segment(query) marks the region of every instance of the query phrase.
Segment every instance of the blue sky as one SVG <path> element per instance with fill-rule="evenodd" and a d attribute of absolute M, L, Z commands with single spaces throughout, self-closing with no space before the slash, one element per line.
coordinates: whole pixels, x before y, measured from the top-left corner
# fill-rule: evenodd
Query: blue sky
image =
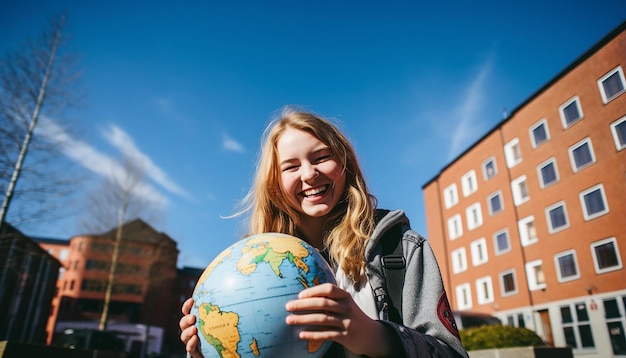
<path fill-rule="evenodd" d="M 405 209 L 415 229 L 426 235 L 422 188 L 439 170 L 501 120 L 503 111 L 511 111 L 624 20 L 626 4 L 623 0 L 587 1 L 464 2 L 372 1 L 242 1 L 220 2 L 112 1 L 104 2 L 23 0 L 0 4 L 0 54 L 4 55 L 41 31 L 48 17 L 60 11 L 66 11 L 72 48 L 81 55 L 82 85 L 87 105 L 72 114 L 79 119 L 81 135 L 66 138 L 74 147 L 66 154 L 93 180 L 119 164 L 120 153 L 130 153 L 144 162 L 149 180 L 145 189 L 164 211 L 163 220 L 150 224 L 179 242 L 179 266 L 203 267 L 242 234 L 240 220 L 220 218 L 234 212 L 236 203 L 246 194 L 253 175 L 260 137 L 273 112 L 288 104 L 300 105 L 336 121 L 353 142 L 371 188 L 382 207 Z M 74 215 L 61 221 L 40 223 L 23 229 L 27 235 L 67 238 L 77 234 Z M 76 195 L 81 198 L 84 188 L 77 186 Z"/>

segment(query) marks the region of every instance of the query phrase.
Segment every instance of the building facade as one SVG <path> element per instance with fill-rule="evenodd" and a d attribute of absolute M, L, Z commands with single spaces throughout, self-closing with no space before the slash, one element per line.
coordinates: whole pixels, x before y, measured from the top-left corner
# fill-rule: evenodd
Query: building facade
<path fill-rule="evenodd" d="M 2 227 L 0 233 L 0 341 L 10 341 L 27 343 L 42 344 L 46 342 L 46 333 L 45 328 L 51 309 L 51 303 L 55 294 L 55 285 L 61 264 L 58 260 L 44 250 L 33 240 L 27 237 L 6 222 Z"/>
<path fill-rule="evenodd" d="M 145 345 L 153 350 L 144 353 L 168 353 L 182 348 L 178 336 L 178 325 L 171 326 L 171 309 L 178 300 L 175 294 L 178 251 L 176 242 L 165 234 L 156 231 L 142 220 L 138 219 L 123 225 L 119 256 L 108 314 L 108 324 L 115 327 L 116 331 L 124 331 L 127 326 L 130 353 L 140 353 L 147 340 L 152 339 L 164 342 L 162 347 L 156 347 L 152 344 Z M 77 235 L 66 241 L 42 239 L 38 240 L 40 246 L 59 259 L 63 264 L 57 283 L 57 294 L 52 305 L 52 310 L 47 328 L 48 335 L 47 342 L 51 343 L 59 329 L 68 327 L 89 328 L 86 324 L 98 323 L 102 314 L 105 295 L 111 265 L 116 232 L 115 229 L 101 235 Z M 143 327 L 142 335 L 134 334 L 137 326 Z M 153 337 L 158 331 L 161 337 Z"/>
<path fill-rule="evenodd" d="M 571 346 L 575 355 L 589 357 L 611 357 L 626 356 L 626 271 L 624 267 L 626 237 L 626 22 L 614 30 L 535 93 L 495 127 L 445 167 L 423 187 L 429 241 L 438 258 L 453 309 L 488 313 L 500 318 L 504 324 L 527 327 L 535 331 L 549 344 L 556 346 Z"/>

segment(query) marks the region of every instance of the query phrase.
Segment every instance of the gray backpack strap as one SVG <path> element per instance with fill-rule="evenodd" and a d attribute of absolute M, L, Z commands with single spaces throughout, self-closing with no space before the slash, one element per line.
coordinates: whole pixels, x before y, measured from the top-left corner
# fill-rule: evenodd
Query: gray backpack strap
<path fill-rule="evenodd" d="M 403 254 L 402 241 L 403 232 L 401 224 L 399 224 L 394 226 L 384 233 L 381 239 L 382 243 L 382 250 L 383 254 L 381 259 L 385 278 L 385 288 L 387 292 L 387 300 L 389 316 L 391 321 L 402 324 L 402 295 L 406 265 L 406 261 Z M 377 222 L 389 212 L 388 210 L 376 209 L 376 220 Z"/>

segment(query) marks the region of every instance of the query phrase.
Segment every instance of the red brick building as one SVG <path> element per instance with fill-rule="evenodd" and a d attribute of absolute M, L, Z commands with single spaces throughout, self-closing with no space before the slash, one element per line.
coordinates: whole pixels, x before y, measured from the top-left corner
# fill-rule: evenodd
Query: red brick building
<path fill-rule="evenodd" d="M 453 309 L 485 312 L 497 316 L 506 324 L 532 328 L 547 342 L 556 346 L 572 346 L 575 354 L 587 357 L 626 356 L 626 271 L 624 267 L 626 239 L 626 23 L 623 23 L 531 96 L 505 119 L 445 167 L 423 187 L 429 240 L 438 258 Z"/>
<path fill-rule="evenodd" d="M 150 336 L 162 331 L 164 336 L 152 338 L 161 340 L 154 351 L 167 354 L 184 350 L 179 340 L 178 324 L 172 325 L 173 309 L 180 316 L 180 305 L 176 287 L 177 273 L 176 265 L 178 254 L 177 243 L 165 234 L 156 231 L 142 220 L 138 219 L 127 223 L 123 227 L 123 232 L 109 313 L 109 325 L 115 326 L 116 330 L 128 328 L 128 350 L 136 352 L 142 348 L 146 335 L 132 338 L 131 334 L 146 334 Z M 52 313 L 48 322 L 47 331 L 49 344 L 53 339 L 55 328 L 75 325 L 83 327 L 96 327 L 101 317 L 114 244 L 115 230 L 101 235 L 76 235 L 69 240 L 58 240 L 38 239 L 39 244 L 63 264 L 57 284 L 57 294 L 52 303 Z"/>

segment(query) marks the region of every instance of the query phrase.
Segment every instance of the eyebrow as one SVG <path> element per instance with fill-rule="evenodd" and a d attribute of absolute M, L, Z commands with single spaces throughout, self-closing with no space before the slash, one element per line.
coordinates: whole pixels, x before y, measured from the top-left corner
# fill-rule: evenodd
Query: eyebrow
<path fill-rule="evenodd" d="M 325 145 L 324 147 L 317 149 L 312 151 L 309 155 L 315 155 L 320 153 L 321 152 L 327 151 L 331 154 L 333 154 L 331 149 L 330 148 L 330 147 Z M 288 164 L 299 161 L 295 158 L 290 158 L 279 162 L 279 166 L 281 166 L 285 164 Z"/>

